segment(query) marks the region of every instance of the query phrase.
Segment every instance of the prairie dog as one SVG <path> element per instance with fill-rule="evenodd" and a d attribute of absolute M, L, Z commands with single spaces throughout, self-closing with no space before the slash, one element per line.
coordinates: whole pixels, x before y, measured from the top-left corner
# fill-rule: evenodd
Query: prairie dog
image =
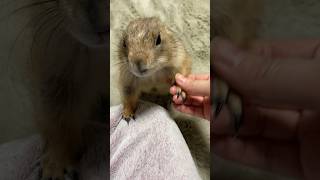
<path fill-rule="evenodd" d="M 99 113 L 101 102 L 107 99 L 107 86 L 108 82 L 106 73 L 108 65 L 108 56 L 107 56 L 109 29 L 107 21 L 109 1 L 103 0 L 55 0 L 51 1 L 29 0 L 31 2 L 20 9 L 35 8 L 39 7 L 39 13 L 32 17 L 34 22 L 32 25 L 35 30 L 33 39 L 30 46 L 31 57 L 30 70 L 32 77 L 35 109 L 36 113 L 36 122 L 40 132 L 41 136 L 45 143 L 44 151 L 41 157 L 41 179 L 78 179 L 75 175 L 78 161 L 83 149 L 84 135 L 84 128 L 88 120 L 96 118 L 103 118 Z"/>
<path fill-rule="evenodd" d="M 147 92 L 156 89 L 158 94 L 168 93 L 170 87 L 174 82 L 174 77 L 177 72 L 187 76 L 191 71 L 191 59 L 180 40 L 176 37 L 174 35 L 158 17 L 150 17 L 148 18 L 141 18 L 131 21 L 127 27 L 119 44 L 118 50 L 119 52 L 119 85 L 122 102 L 124 107 L 123 112 L 123 118 L 127 121 L 134 118 L 137 102 L 142 92 Z"/>
<path fill-rule="evenodd" d="M 263 10 L 263 4 L 262 0 L 213 0 L 212 3 L 213 3 L 211 11 L 213 15 L 212 22 L 211 22 L 213 27 L 212 30 L 213 37 L 218 36 L 226 38 L 230 40 L 239 47 L 244 49 L 249 48 L 251 41 L 257 36 L 257 32 L 259 27 L 259 19 L 262 14 Z M 216 78 L 213 82 L 213 106 L 215 109 L 215 116 L 217 116 L 222 108 L 223 104 L 227 104 L 233 115 L 235 124 L 234 124 L 236 133 L 241 126 L 242 120 L 242 105 L 241 98 L 230 90 L 228 86 L 222 79 Z"/>

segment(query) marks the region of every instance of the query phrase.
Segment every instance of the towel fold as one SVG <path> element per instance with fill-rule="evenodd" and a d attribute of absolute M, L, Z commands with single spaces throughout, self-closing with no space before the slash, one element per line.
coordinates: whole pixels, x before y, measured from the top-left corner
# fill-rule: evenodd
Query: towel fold
<path fill-rule="evenodd" d="M 138 180 L 151 179 L 155 180 L 159 179 L 176 180 L 194 180 L 201 179 L 197 171 L 197 169 L 187 145 L 177 125 L 170 117 L 165 109 L 157 105 L 140 101 L 135 115 L 136 119 L 129 122 L 129 124 L 125 121 L 121 119 L 122 105 L 116 106 L 110 108 L 110 165 L 110 174 L 112 180 L 119 180 L 128 179 L 132 180 L 136 179 Z"/>

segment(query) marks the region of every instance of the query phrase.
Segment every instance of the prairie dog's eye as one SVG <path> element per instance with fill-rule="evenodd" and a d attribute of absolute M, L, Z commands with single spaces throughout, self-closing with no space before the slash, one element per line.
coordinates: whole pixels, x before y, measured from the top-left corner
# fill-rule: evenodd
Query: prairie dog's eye
<path fill-rule="evenodd" d="M 157 46 L 161 44 L 161 38 L 160 33 L 157 37 L 156 43 L 156 47 Z"/>

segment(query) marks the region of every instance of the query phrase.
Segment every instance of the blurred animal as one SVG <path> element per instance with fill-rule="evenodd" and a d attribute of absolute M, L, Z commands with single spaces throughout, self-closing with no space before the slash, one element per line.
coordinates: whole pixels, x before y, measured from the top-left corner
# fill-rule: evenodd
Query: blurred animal
<path fill-rule="evenodd" d="M 30 59 L 28 68 L 31 75 L 33 86 L 32 90 L 33 94 L 38 127 L 45 144 L 43 155 L 41 158 L 41 166 L 42 170 L 40 174 L 42 179 L 77 179 L 76 165 L 83 150 L 84 133 L 83 133 L 85 121 L 89 119 L 99 118 L 105 121 L 106 117 L 107 102 L 107 88 L 108 80 L 107 76 L 108 60 L 108 53 L 109 45 L 107 40 L 109 36 L 108 13 L 109 1 L 105 0 L 18 0 L 1 3 L 1 12 L 8 12 L 2 16 L 2 20 L 7 19 L 11 21 L 13 16 L 25 17 L 26 11 L 30 12 L 30 19 L 17 35 L 12 47 L 12 53 L 19 50 L 16 45 L 25 40 L 25 32 L 30 30 L 32 35 L 29 50 L 30 56 L 24 58 Z"/>

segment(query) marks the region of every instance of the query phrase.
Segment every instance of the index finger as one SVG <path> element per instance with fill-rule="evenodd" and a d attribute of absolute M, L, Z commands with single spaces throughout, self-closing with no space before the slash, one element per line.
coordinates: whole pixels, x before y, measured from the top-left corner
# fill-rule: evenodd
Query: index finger
<path fill-rule="evenodd" d="M 258 40 L 254 42 L 253 42 L 251 51 L 256 54 L 274 58 L 288 58 L 293 57 L 297 58 L 312 59 L 316 57 L 320 57 L 320 39 L 296 39 L 292 40 Z"/>
<path fill-rule="evenodd" d="M 210 74 L 191 74 L 187 76 L 189 77 L 187 78 L 194 80 L 209 80 L 210 78 Z"/>
<path fill-rule="evenodd" d="M 178 73 L 177 73 L 175 77 L 177 85 L 181 87 L 188 95 L 199 96 L 210 96 L 210 82 L 208 79 L 204 80 L 194 80 L 190 78 L 187 78 L 182 75 Z M 209 76 L 208 74 L 207 76 Z"/>

